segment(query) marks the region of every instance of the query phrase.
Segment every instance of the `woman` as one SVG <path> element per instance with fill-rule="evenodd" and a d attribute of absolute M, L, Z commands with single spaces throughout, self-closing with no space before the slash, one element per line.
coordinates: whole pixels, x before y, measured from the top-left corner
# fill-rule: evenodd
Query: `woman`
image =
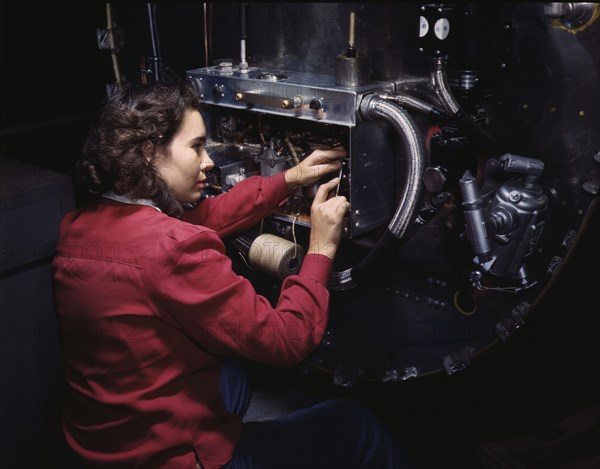
<path fill-rule="evenodd" d="M 327 438 L 316 430 L 321 424 L 307 413 L 269 425 L 243 424 L 230 402 L 223 402 L 223 394 L 232 394 L 232 387 L 223 385 L 221 374 L 223 357 L 239 357 L 271 365 L 290 366 L 301 362 L 321 342 L 328 320 L 328 279 L 341 235 L 342 220 L 350 205 L 343 196 L 327 197 L 338 181 L 321 184 L 311 209 L 310 244 L 299 274 L 285 279 L 276 308 L 256 293 L 249 281 L 233 273 L 221 238 L 250 226 L 267 216 L 298 186 L 314 183 L 324 174 L 339 171 L 343 150 L 315 151 L 295 167 L 270 178 L 252 177 L 220 196 L 204 200 L 188 211 L 181 205 L 197 203 L 212 163 L 205 149 L 206 131 L 200 112 L 198 96 L 189 84 L 155 84 L 119 88 L 107 101 L 98 124 L 86 142 L 77 169 L 91 193 L 98 196 L 92 204 L 66 215 L 61 225 L 58 251 L 53 263 L 56 306 L 60 326 L 68 386 L 62 426 L 70 448 L 94 467 L 194 468 L 239 467 L 291 467 L 296 463 L 305 467 L 333 467 L 323 453 L 301 462 L 294 454 L 294 448 L 313 443 L 294 438 Z M 370 459 L 355 460 L 359 466 L 394 462 L 394 446 L 365 409 L 344 401 L 331 401 L 314 410 L 321 415 L 333 415 L 333 424 L 343 438 L 363 438 L 364 429 L 376 429 L 362 443 Z M 352 411 L 357 434 L 347 434 L 348 424 L 335 418 Z M 282 442 L 265 441 L 264 436 L 275 431 Z M 278 434 L 280 428 L 290 431 L 285 435 Z"/>

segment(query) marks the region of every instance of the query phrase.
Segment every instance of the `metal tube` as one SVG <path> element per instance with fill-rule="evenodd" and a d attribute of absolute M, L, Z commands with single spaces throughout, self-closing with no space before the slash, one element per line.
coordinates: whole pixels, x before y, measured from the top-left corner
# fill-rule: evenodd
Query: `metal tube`
<path fill-rule="evenodd" d="M 390 124 L 403 141 L 408 155 L 407 162 L 406 179 L 400 201 L 387 229 L 371 252 L 355 266 L 344 271 L 333 273 L 330 282 L 330 288 L 337 290 L 343 290 L 354 288 L 357 284 L 357 279 L 363 276 L 374 264 L 387 256 L 390 250 L 396 246 L 398 241 L 402 239 L 406 233 L 417 212 L 423 189 L 421 179 L 426 163 L 426 153 L 416 125 L 408 113 L 397 104 L 375 95 L 367 95 L 360 104 L 360 114 L 366 120 L 382 120 Z"/>
<path fill-rule="evenodd" d="M 117 85 L 121 84 L 121 76 L 118 63 L 116 50 L 115 46 L 114 33 L 112 27 L 112 17 L 111 4 L 106 2 L 107 26 L 109 37 L 109 42 L 111 53 L 112 62 L 115 75 L 115 78 Z"/>
<path fill-rule="evenodd" d="M 203 18 L 204 34 L 204 38 L 205 60 L 205 67 L 209 67 L 208 52 L 208 40 L 207 19 L 207 3 L 203 3 Z"/>
<path fill-rule="evenodd" d="M 476 179 L 467 170 L 459 182 L 463 200 L 462 205 L 465 221 L 467 236 L 469 240 L 474 254 L 480 257 L 482 262 L 489 261 L 493 246 L 492 241 L 488 235 L 485 224 L 485 213 L 483 201 L 480 196 Z"/>
<path fill-rule="evenodd" d="M 447 57 L 435 57 L 432 61 L 432 71 L 431 76 L 434 89 L 440 101 L 450 116 L 453 116 L 460 111 L 460 106 L 455 99 L 450 90 L 446 77 Z"/>
<path fill-rule="evenodd" d="M 160 81 L 159 66 L 159 57 L 158 55 L 159 51 L 158 34 L 156 30 L 154 5 L 151 3 L 147 3 L 147 7 L 149 19 L 149 24 L 151 36 L 151 41 L 153 54 L 153 58 L 152 58 L 154 65 L 153 69 L 155 81 Z"/>
<path fill-rule="evenodd" d="M 461 107 L 454 97 L 451 91 L 446 78 L 446 73 L 447 57 L 435 57 L 432 61 L 431 81 L 438 98 L 449 115 L 465 133 L 477 143 L 483 147 L 494 148 L 497 144 L 495 137 L 478 125 Z"/>
<path fill-rule="evenodd" d="M 394 101 L 401 106 L 407 109 L 431 115 L 436 118 L 441 119 L 448 119 L 448 117 L 443 110 L 427 102 L 412 96 L 404 94 L 398 94 L 396 95 L 382 95 L 381 98 Z"/>
<path fill-rule="evenodd" d="M 409 223 L 414 217 L 422 191 L 421 177 L 426 165 L 426 153 L 416 125 L 408 113 L 398 105 L 374 95 L 369 95 L 362 100 L 360 107 L 361 116 L 370 120 L 384 120 L 391 125 L 404 142 L 406 151 L 408 155 L 406 181 L 400 202 L 388 228 L 396 237 L 402 238 L 407 230 Z"/>

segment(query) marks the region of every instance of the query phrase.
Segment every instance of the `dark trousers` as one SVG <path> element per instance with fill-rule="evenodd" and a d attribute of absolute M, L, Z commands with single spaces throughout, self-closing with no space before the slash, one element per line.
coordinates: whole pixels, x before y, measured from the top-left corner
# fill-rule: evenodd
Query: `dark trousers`
<path fill-rule="evenodd" d="M 235 449 L 232 460 L 223 467 L 227 469 L 290 469 L 294 468 L 311 469 L 367 469 L 406 469 L 415 467 L 395 439 L 369 409 L 358 401 L 347 399 L 333 399 L 266 421 L 244 423 L 242 436 Z M 237 362 L 226 362 L 220 380 L 220 389 L 227 411 L 243 416 L 249 404 L 251 391 L 248 379 L 242 365 Z"/>

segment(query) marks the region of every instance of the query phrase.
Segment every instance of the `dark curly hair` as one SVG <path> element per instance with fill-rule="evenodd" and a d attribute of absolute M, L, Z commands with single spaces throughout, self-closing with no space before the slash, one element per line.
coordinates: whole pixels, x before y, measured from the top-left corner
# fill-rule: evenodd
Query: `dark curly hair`
<path fill-rule="evenodd" d="M 152 199 L 164 213 L 172 216 L 180 216 L 182 207 L 165 181 L 159 174 L 153 162 L 159 145 L 168 147 L 181 125 L 186 111 L 193 109 L 200 111 L 200 100 L 195 88 L 190 82 L 172 83 L 155 82 L 148 84 L 131 84 L 118 87 L 106 100 L 101 110 L 97 125 L 90 133 L 82 149 L 82 155 L 75 167 L 75 175 L 78 183 L 91 193 L 97 196 L 109 190 L 134 198 Z"/>

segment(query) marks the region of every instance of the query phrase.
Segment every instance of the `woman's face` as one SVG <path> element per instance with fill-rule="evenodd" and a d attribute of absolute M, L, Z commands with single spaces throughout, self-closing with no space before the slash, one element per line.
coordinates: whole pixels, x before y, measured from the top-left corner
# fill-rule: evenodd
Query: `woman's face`
<path fill-rule="evenodd" d="M 205 147 L 206 139 L 206 129 L 200 113 L 196 110 L 188 110 L 185 114 L 180 128 L 173 138 L 170 146 L 159 149 L 155 163 L 159 173 L 174 192 L 177 200 L 182 203 L 193 203 L 200 199 L 202 187 L 205 187 L 206 172 L 214 167 L 214 163 L 209 157 Z"/>

